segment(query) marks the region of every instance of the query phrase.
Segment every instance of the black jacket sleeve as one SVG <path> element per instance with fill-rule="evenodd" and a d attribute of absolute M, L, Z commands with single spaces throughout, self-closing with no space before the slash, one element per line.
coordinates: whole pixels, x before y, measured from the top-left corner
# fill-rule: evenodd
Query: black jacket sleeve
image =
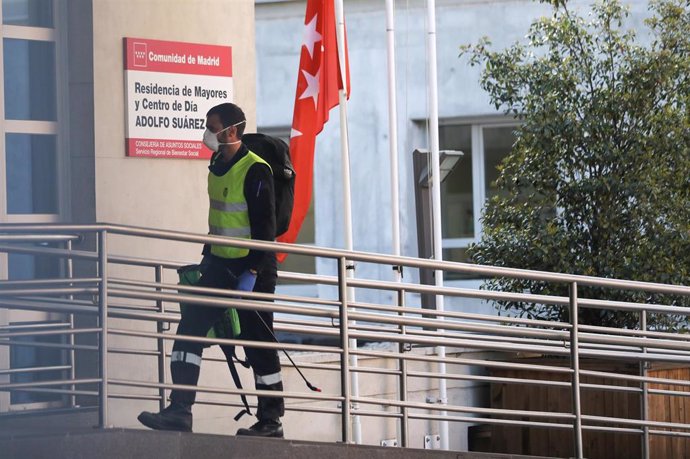
<path fill-rule="evenodd" d="M 255 240 L 274 241 L 276 232 L 275 209 L 274 183 L 271 171 L 266 164 L 256 163 L 249 168 L 245 178 L 244 187 L 244 193 L 248 208 L 251 233 L 251 238 Z M 266 251 L 251 250 L 246 258 L 247 267 L 251 269 L 260 270 L 264 265 L 266 258 Z"/>

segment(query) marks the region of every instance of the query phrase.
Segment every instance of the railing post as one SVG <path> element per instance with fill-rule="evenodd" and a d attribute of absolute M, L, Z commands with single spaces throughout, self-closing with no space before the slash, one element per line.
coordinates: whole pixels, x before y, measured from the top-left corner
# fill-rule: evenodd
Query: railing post
<path fill-rule="evenodd" d="M 404 403 L 407 402 L 407 362 L 404 356 L 404 352 L 408 350 L 408 343 L 400 342 L 398 346 L 399 348 L 399 352 L 401 356 L 399 360 L 400 380 L 399 387 L 400 401 Z M 402 417 L 400 420 L 400 445 L 403 447 L 408 447 L 409 430 L 409 424 L 408 409 L 405 405 L 400 408 Z M 405 290 L 401 288 L 398 292 L 398 306 L 403 307 L 405 306 Z M 401 337 L 402 336 L 406 335 L 406 326 L 401 323 L 400 328 Z M 399 316 L 404 317 L 404 313 L 400 311 Z"/>
<path fill-rule="evenodd" d="M 645 379 L 642 383 L 642 417 L 645 424 L 643 428 L 642 449 L 644 459 L 649 459 L 650 455 L 649 446 L 649 427 L 646 423 L 649 418 L 649 406 L 648 399 L 649 395 L 648 390 L 648 385 Z M 647 328 L 647 315 L 646 310 L 643 310 L 640 319 L 640 327 L 643 332 L 646 332 Z M 648 361 L 644 360 L 640 364 L 640 373 L 643 378 L 647 378 Z M 641 349 L 643 354 L 647 354 L 647 348 L 646 346 Z M 646 333 L 644 336 L 646 339 Z"/>
<path fill-rule="evenodd" d="M 165 363 L 165 341 L 162 337 L 157 339 L 158 361 L 158 375 L 159 383 L 165 384 L 166 380 Z M 155 281 L 158 285 L 162 282 L 163 270 L 163 266 L 159 265 L 155 267 Z M 165 392 L 164 388 L 160 386 L 159 391 L 160 400 L 159 401 L 159 407 L 161 411 L 165 408 L 166 403 Z M 162 300 L 156 300 L 157 310 L 161 313 L 165 312 L 164 304 Z M 157 323 L 157 331 L 160 335 L 166 329 L 160 319 Z M 162 291 L 161 287 L 157 287 L 156 290 L 158 292 Z"/>
<path fill-rule="evenodd" d="M 99 325 L 100 329 L 99 346 L 99 376 L 100 380 L 99 401 L 99 428 L 105 428 L 108 426 L 108 389 L 107 352 L 107 336 L 108 332 L 107 321 L 107 290 L 108 286 L 107 245 L 107 233 L 105 229 L 98 232 L 98 273 L 100 278 L 99 289 Z"/>
<path fill-rule="evenodd" d="M 574 417 L 573 423 L 574 439 L 574 448 L 575 458 L 582 459 L 583 455 L 582 420 L 580 390 L 579 346 L 578 323 L 578 306 L 577 283 L 573 281 L 569 287 L 570 314 L 571 320 L 571 369 L 573 370 L 572 381 L 572 405 Z"/>
<path fill-rule="evenodd" d="M 70 380 L 73 381 L 76 379 L 75 359 L 76 355 L 74 347 L 75 343 L 75 335 L 71 332 L 68 337 L 68 342 L 70 346 L 69 354 L 70 370 Z M 73 261 L 71 257 L 72 245 L 72 241 L 67 239 L 65 247 L 70 253 L 66 260 L 66 276 L 68 279 L 72 279 L 74 274 L 73 271 Z M 74 330 L 75 326 L 74 318 L 74 314 L 70 313 L 68 316 L 68 321 L 70 330 Z M 76 395 L 70 395 L 69 400 L 69 406 L 73 408 L 76 407 Z M 74 392 L 77 387 L 73 384 L 70 386 L 70 390 Z M 68 295 L 68 300 L 73 300 L 75 295 Z M 70 284 L 71 287 L 74 284 Z"/>
<path fill-rule="evenodd" d="M 342 427 L 342 439 L 343 443 L 351 443 L 351 430 L 350 426 L 351 418 L 350 408 L 351 400 L 350 386 L 349 345 L 348 303 L 347 282 L 347 271 L 346 260 L 343 256 L 338 259 L 338 286 L 340 306 L 340 334 L 342 351 L 341 358 L 341 394 L 343 398 L 341 419 Z"/>

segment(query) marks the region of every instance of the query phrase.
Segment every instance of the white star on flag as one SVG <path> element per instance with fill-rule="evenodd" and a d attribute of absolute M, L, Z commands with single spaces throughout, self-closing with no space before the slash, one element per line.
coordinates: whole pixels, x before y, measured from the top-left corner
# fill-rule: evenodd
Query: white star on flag
<path fill-rule="evenodd" d="M 301 132 L 296 129 L 292 128 L 291 131 L 290 137 L 291 139 L 297 137 L 298 137 L 302 135 L 302 132 Z"/>
<path fill-rule="evenodd" d="M 305 78 L 307 83 L 307 87 L 299 98 L 300 100 L 312 97 L 314 102 L 315 108 L 316 109 L 318 108 L 318 104 L 319 86 L 320 88 L 319 80 L 320 68 L 315 75 L 311 75 L 305 70 L 301 70 Z"/>
<path fill-rule="evenodd" d="M 317 13 L 306 26 L 304 33 L 304 45 L 307 49 L 311 58 L 313 58 L 314 44 L 319 41 L 321 41 L 322 37 L 320 33 L 316 31 L 317 19 L 318 15 Z"/>

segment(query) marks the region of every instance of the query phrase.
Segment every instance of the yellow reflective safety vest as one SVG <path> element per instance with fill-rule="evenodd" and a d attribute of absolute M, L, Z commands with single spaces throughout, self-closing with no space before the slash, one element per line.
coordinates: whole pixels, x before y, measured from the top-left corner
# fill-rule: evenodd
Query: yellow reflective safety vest
<path fill-rule="evenodd" d="M 244 184 L 247 172 L 254 163 L 265 163 L 270 169 L 270 165 L 255 153 L 249 151 L 246 155 L 233 165 L 227 173 L 222 176 L 217 176 L 210 171 L 208 177 L 208 192 L 210 201 L 209 216 L 209 231 L 211 235 L 226 236 L 247 239 L 251 239 L 251 231 L 247 204 L 244 194 Z M 216 256 L 224 258 L 240 258 L 248 255 L 249 249 L 227 246 L 211 245 L 211 253 Z"/>

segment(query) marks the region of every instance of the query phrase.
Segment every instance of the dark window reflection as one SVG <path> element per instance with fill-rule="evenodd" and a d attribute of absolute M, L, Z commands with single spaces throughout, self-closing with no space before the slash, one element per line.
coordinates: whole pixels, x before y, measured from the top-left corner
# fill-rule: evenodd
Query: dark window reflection
<path fill-rule="evenodd" d="M 30 369 L 43 368 L 63 365 L 66 360 L 66 350 L 47 347 L 42 347 L 40 343 L 65 344 L 65 336 L 57 335 L 46 335 L 48 336 L 20 337 L 15 340 L 27 345 L 17 344 L 10 346 L 10 369 Z M 14 405 L 41 402 L 61 401 L 64 395 L 40 391 L 35 389 L 24 391 L 19 390 L 11 392 L 11 399 L 10 403 Z M 48 370 L 46 371 L 30 371 L 11 374 L 10 383 L 28 383 L 66 379 L 67 373 L 63 370 Z M 66 389 L 67 387 L 53 385 L 44 389 Z M 12 325 L 32 325 L 28 322 L 12 323 Z M 22 331 L 32 331 L 31 328 L 22 328 Z"/>
<path fill-rule="evenodd" d="M 57 184 L 56 137 L 52 135 L 11 134 L 6 134 L 6 173 L 7 195 L 7 210 L 9 214 L 58 214 Z"/>
<path fill-rule="evenodd" d="M 55 121 L 57 112 L 56 106 L 55 57 L 55 44 L 51 42 L 13 39 L 4 39 L 4 57 L 5 118 L 15 120 L 32 120 Z"/>
<path fill-rule="evenodd" d="M 59 365 L 63 365 L 66 360 L 65 350 L 35 345 L 29 343 L 65 343 L 65 337 L 58 335 L 49 335 L 47 336 L 25 337 L 19 337 L 15 340 L 26 344 L 18 344 L 10 346 L 10 368 L 14 369 L 43 367 Z M 56 278 L 60 277 L 60 264 L 59 259 L 54 257 L 11 253 L 8 256 L 8 280 L 22 280 Z M 48 393 L 37 391 L 13 391 L 11 395 L 11 404 L 21 404 L 39 402 L 60 401 L 63 397 L 58 394 Z M 44 381 L 63 379 L 67 376 L 65 371 L 61 370 L 35 372 L 15 373 L 11 375 L 10 383 L 18 383 Z M 21 331 L 31 331 L 30 326 L 39 323 L 29 322 L 17 322 L 9 325 L 22 327 Z M 50 247 L 55 245 L 47 244 L 38 244 L 36 245 Z M 54 389 L 60 386 L 50 386 Z"/>
<path fill-rule="evenodd" d="M 440 127 L 440 149 L 459 150 L 465 154 L 454 169 L 441 184 L 441 191 L 442 233 L 444 238 L 474 238 L 473 180 L 472 175 L 472 148 L 471 125 L 453 125 Z"/>
<path fill-rule="evenodd" d="M 45 27 L 50 28 L 54 27 L 53 8 L 53 0 L 2 0 L 2 8 L 3 24 L 10 25 L 41 27 Z"/>
<path fill-rule="evenodd" d="M 513 145 L 516 139 L 515 132 L 516 126 L 509 126 L 505 127 L 501 127 L 483 128 L 485 161 L 485 186 L 486 198 L 489 199 L 499 193 L 495 183 L 499 175 L 498 167 L 506 156 L 510 154 Z"/>

